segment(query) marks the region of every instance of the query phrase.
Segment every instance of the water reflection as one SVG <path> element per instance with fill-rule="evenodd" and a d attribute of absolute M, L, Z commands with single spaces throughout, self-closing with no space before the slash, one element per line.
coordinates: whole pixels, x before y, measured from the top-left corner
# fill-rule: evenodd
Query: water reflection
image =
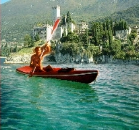
<path fill-rule="evenodd" d="M 40 78 L 32 77 L 33 78 L 28 78 L 28 84 L 30 83 L 29 87 L 28 85 L 29 90 L 28 89 L 29 93 L 29 101 L 35 108 L 39 109 L 42 107 L 38 104 L 40 103 L 40 99 L 43 94 L 42 83 Z"/>

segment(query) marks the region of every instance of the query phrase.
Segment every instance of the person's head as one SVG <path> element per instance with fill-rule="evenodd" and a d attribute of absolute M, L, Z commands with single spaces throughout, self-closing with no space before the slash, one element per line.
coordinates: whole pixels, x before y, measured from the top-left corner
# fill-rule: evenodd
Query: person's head
<path fill-rule="evenodd" d="M 35 49 L 35 53 L 38 55 L 42 54 L 41 53 L 41 47 L 36 47 Z"/>

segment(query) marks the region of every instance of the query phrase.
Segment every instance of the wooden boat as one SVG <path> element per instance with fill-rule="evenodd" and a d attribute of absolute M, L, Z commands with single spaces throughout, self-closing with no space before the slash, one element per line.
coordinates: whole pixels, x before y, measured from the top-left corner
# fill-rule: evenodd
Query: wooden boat
<path fill-rule="evenodd" d="M 90 83 L 94 81 L 97 77 L 98 73 L 98 70 L 77 70 L 73 68 L 54 68 L 51 70 L 46 70 L 46 72 L 34 72 L 33 76 L 47 78 L 54 78 L 63 80 L 67 80 L 72 81 L 84 83 Z M 22 66 L 24 67 L 17 68 L 16 71 L 20 73 L 29 75 L 32 69 L 30 66 Z"/>

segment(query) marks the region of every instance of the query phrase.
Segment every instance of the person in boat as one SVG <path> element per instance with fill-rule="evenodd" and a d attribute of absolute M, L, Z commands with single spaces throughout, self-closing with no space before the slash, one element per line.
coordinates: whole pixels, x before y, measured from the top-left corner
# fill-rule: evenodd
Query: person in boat
<path fill-rule="evenodd" d="M 30 73 L 33 73 L 33 71 L 46 72 L 47 69 L 51 69 L 53 68 L 49 65 L 44 69 L 42 65 L 42 62 L 44 58 L 46 55 L 51 53 L 51 48 L 47 42 L 45 45 L 41 47 L 39 46 L 34 49 L 34 53 L 31 57 L 30 66 L 32 68 L 32 72 Z"/>

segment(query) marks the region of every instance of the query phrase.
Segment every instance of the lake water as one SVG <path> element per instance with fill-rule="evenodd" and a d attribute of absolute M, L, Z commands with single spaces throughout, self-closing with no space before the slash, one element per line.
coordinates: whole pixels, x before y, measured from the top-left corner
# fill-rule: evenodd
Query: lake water
<path fill-rule="evenodd" d="M 131 65 L 107 64 L 93 65 L 95 64 L 79 64 L 59 65 L 53 64 L 54 67 L 74 67 L 77 69 L 95 69 L 99 70 L 99 74 L 95 83 L 85 84 L 67 81 L 63 81 L 55 79 L 49 79 L 33 77 L 29 78 L 25 75 L 19 74 L 15 71 L 15 69 L 24 65 L 24 64 L 1 64 L 1 79 L 1 130 L 12 130 L 138 130 L 139 128 L 139 66 Z"/>

